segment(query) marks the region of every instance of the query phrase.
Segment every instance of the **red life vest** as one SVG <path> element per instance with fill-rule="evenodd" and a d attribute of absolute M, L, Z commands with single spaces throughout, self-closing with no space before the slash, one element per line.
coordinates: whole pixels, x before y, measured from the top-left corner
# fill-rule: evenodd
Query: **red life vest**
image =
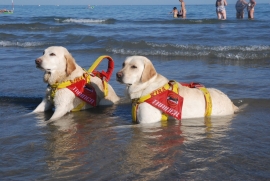
<path fill-rule="evenodd" d="M 183 97 L 180 96 L 178 92 L 178 84 L 174 81 L 170 81 L 162 87 L 145 96 L 142 96 L 141 98 L 133 100 L 132 113 L 132 117 L 134 122 L 138 123 L 137 116 L 137 109 L 140 103 L 146 102 L 154 107 L 155 107 L 163 112 L 162 115 L 162 120 L 167 120 L 168 116 L 171 116 L 179 120 L 181 119 L 181 115 L 183 102 Z"/>

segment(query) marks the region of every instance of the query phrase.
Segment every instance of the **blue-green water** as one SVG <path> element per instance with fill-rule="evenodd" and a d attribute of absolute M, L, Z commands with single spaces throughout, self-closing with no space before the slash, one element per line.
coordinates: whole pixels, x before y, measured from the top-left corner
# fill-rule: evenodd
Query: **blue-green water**
<path fill-rule="evenodd" d="M 258 4 L 255 8 L 255 20 L 247 20 L 247 12 L 243 20 L 236 20 L 234 5 L 227 6 L 227 21 L 216 20 L 215 5 L 187 5 L 187 19 L 173 19 L 170 12 L 174 6 L 96 6 L 92 10 L 85 6 L 15 6 L 14 14 L 8 15 L 0 14 L 0 137 L 1 160 L 0 169 L 0 180 L 165 180 L 270 180 L 269 136 L 270 126 L 269 112 L 270 108 L 269 74 L 270 64 L 270 23 L 270 4 Z M 131 121 L 131 105 L 124 100 L 124 87 L 112 77 L 110 83 L 122 99 L 120 104 L 109 107 L 101 107 L 90 110 L 68 114 L 53 123 L 47 124 L 45 120 L 51 116 L 52 112 L 35 115 L 28 115 L 40 102 L 46 87 L 42 80 L 43 73 L 35 67 L 34 59 L 42 55 L 44 49 L 54 45 L 67 47 L 81 67 L 88 68 L 99 55 L 109 54 L 115 61 L 115 72 L 119 70 L 126 56 L 135 55 L 143 55 L 152 60 L 158 72 L 166 77 L 183 82 L 200 82 L 206 86 L 218 88 L 227 94 L 237 106 L 246 106 L 242 111 L 232 116 L 208 120 L 196 119 L 177 121 L 173 120 L 148 126 L 134 125 Z M 0 9 L 6 8 L 0 5 Z"/>

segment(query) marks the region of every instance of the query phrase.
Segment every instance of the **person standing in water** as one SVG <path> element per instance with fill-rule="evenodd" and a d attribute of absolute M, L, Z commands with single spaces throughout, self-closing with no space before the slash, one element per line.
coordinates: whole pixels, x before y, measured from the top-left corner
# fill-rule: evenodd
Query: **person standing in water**
<path fill-rule="evenodd" d="M 179 1 L 181 5 L 181 7 L 179 8 L 181 8 L 179 12 L 179 16 L 180 14 L 184 19 L 186 16 L 186 11 L 185 4 L 184 0 L 179 0 Z"/>
<path fill-rule="evenodd" d="M 222 19 L 225 20 L 226 18 L 226 11 L 225 6 L 227 6 L 227 1 L 225 0 L 216 0 L 216 11 L 218 19 Z"/>
<path fill-rule="evenodd" d="M 244 17 L 244 9 L 247 7 L 248 3 L 244 0 L 237 0 L 236 5 L 235 3 L 236 13 L 236 18 L 241 19 L 245 18 Z"/>
<path fill-rule="evenodd" d="M 255 0 L 250 0 L 250 2 L 249 2 L 247 7 L 248 15 L 249 20 L 250 19 L 254 19 L 254 8 L 256 4 Z"/>

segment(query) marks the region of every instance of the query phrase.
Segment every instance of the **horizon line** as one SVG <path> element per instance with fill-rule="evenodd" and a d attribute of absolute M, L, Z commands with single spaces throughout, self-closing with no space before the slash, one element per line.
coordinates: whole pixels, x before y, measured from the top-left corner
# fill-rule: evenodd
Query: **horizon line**
<path fill-rule="evenodd" d="M 14 6 L 32 5 L 36 6 L 34 5 L 40 6 L 38 5 L 42 6 L 40 5 L 47 6 L 61 6 L 59 5 L 66 6 L 81 6 L 86 5 L 86 6 L 90 4 L 14 4 Z M 170 5 L 174 6 L 176 4 L 105 4 L 107 5 L 101 4 L 103 5 L 99 4 L 94 5 L 92 6 L 111 6 L 118 5 L 116 6 L 121 5 L 127 5 L 134 6 L 132 5 L 147 6 L 155 6 L 166 5 Z M 188 6 L 189 5 L 211 5 L 214 3 L 208 3 L 202 4 L 193 3 L 189 4 L 185 4 Z M 10 6 L 10 4 L 0 4 L 2 6 Z M 270 4 L 270 3 L 259 3 L 259 2 L 256 4 Z M 232 5 L 234 5 L 233 3 Z"/>

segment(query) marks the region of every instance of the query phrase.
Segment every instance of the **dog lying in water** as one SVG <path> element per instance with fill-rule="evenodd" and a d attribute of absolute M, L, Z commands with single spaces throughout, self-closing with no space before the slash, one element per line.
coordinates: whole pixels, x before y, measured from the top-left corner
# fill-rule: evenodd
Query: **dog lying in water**
<path fill-rule="evenodd" d="M 80 110 L 86 109 L 98 105 L 111 105 L 117 102 L 119 99 L 112 87 L 108 83 L 108 90 L 107 95 L 104 95 L 104 86 L 102 80 L 98 77 L 89 74 L 75 62 L 75 60 L 65 47 L 52 46 L 45 49 L 43 55 L 35 60 L 36 67 L 44 71 L 44 82 L 49 84 L 48 85 L 45 96 L 42 101 L 33 112 L 35 113 L 39 112 L 43 112 L 52 108 L 55 107 L 55 110 L 50 120 L 54 120 L 61 117 L 67 113 L 79 107 Z M 81 92 L 73 87 L 73 91 L 68 87 L 73 85 L 76 83 L 84 83 L 84 81 L 88 80 L 85 88 L 90 89 L 90 91 L 95 92 L 95 96 L 93 97 L 82 96 Z M 84 104 L 84 100 L 88 100 L 90 104 Z M 78 94 L 83 100 L 74 94 Z"/>
<path fill-rule="evenodd" d="M 234 114 L 238 109 L 224 93 L 216 89 L 212 88 L 207 89 L 201 86 L 197 88 L 191 88 L 187 86 L 184 86 L 176 82 L 171 82 L 165 77 L 157 73 L 151 61 L 145 57 L 141 56 L 132 56 L 126 58 L 120 71 L 116 73 L 117 81 L 127 85 L 127 93 L 129 97 L 137 105 L 133 105 L 133 121 L 141 123 L 152 123 L 160 121 L 163 119 L 164 111 L 168 114 L 176 118 L 195 118 L 207 116 L 222 116 Z M 178 112 L 170 107 L 162 104 L 162 103 L 154 99 L 152 102 L 146 101 L 153 96 L 160 95 L 170 89 L 178 90 L 169 92 L 171 96 L 167 96 L 167 102 L 174 103 L 182 103 L 180 112 Z"/>

